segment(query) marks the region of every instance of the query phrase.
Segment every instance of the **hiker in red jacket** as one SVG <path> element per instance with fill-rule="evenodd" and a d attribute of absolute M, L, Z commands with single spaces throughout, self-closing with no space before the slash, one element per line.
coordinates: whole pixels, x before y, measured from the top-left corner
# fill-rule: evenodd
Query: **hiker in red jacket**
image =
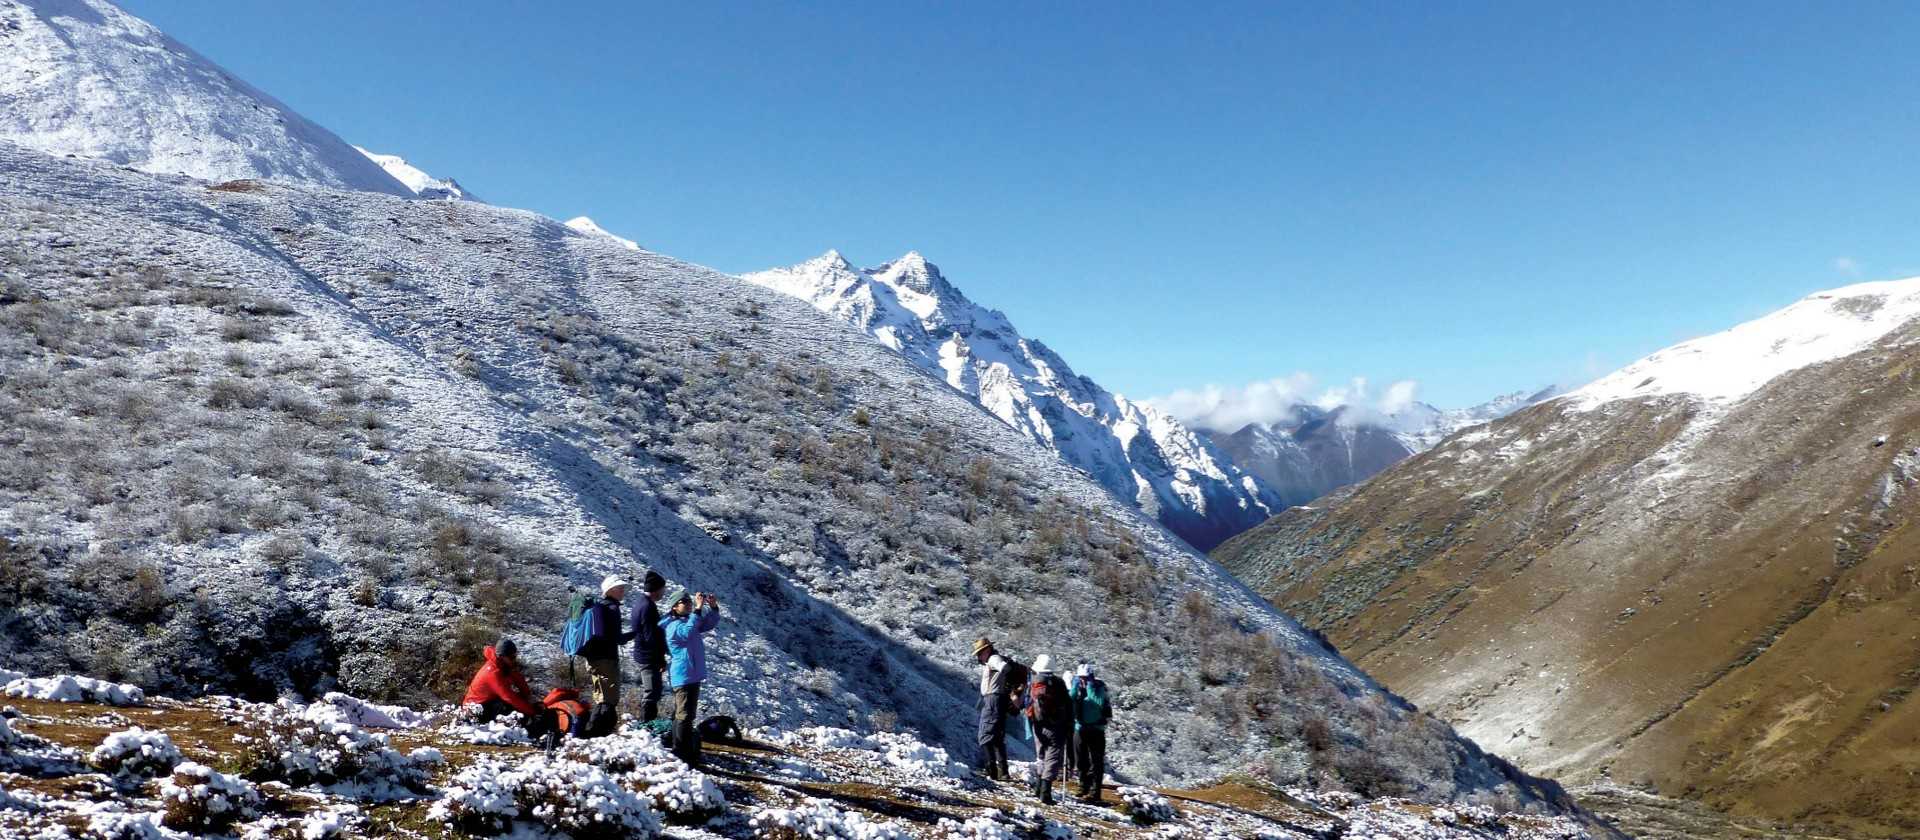
<path fill-rule="evenodd" d="M 531 688 L 517 658 L 517 645 L 509 638 L 503 637 L 493 646 L 486 647 L 483 651 L 485 661 L 470 683 L 462 704 L 479 705 L 478 723 L 487 723 L 509 712 L 518 712 L 526 718 L 525 726 L 530 737 L 538 739 L 552 728 L 553 713 L 536 702 Z"/>

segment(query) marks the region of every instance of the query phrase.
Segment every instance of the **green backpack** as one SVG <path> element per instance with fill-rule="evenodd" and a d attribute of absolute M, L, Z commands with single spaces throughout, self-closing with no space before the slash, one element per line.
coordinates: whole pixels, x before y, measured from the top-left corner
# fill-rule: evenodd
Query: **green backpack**
<path fill-rule="evenodd" d="M 1076 722 L 1083 728 L 1099 728 L 1104 726 L 1109 719 L 1110 713 L 1108 709 L 1109 697 L 1104 683 L 1098 682 L 1084 683 L 1080 688 L 1078 699 L 1079 716 Z"/>

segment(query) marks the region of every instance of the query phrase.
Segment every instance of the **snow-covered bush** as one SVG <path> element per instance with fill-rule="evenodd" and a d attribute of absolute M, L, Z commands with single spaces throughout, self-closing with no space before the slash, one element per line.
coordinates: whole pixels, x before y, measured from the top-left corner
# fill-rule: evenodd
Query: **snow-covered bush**
<path fill-rule="evenodd" d="M 472 720 L 473 714 L 478 711 L 478 706 L 463 706 L 457 715 L 436 730 L 444 738 L 468 744 L 502 746 L 531 744 L 532 740 L 526 733 L 524 716 L 516 712 L 506 713 L 487 723 L 477 723 Z"/>
<path fill-rule="evenodd" d="M 0 716 L 0 770 L 46 773 L 58 770 L 71 770 L 71 766 L 82 758 L 78 751 L 55 745 L 43 738 L 14 729 L 11 718 Z"/>
<path fill-rule="evenodd" d="M 222 831 L 237 821 L 257 816 L 260 797 L 253 785 L 237 777 L 221 773 L 195 762 L 184 762 L 175 767 L 172 776 L 162 783 L 160 793 L 164 814 L 162 821 L 166 827 L 186 831 Z"/>
<path fill-rule="evenodd" d="M 936 779 L 968 777 L 972 773 L 966 765 L 952 761 L 946 750 L 926 744 L 910 735 L 888 732 L 863 734 L 839 727 L 813 726 L 789 732 L 767 732 L 769 739 L 783 746 L 803 746 L 824 749 L 872 753 L 881 763 L 920 778 Z"/>
<path fill-rule="evenodd" d="M 278 780 L 297 786 L 312 784 L 354 786 L 353 794 L 371 799 L 387 799 L 425 789 L 427 775 L 420 765 L 391 747 L 388 736 L 370 733 L 348 722 L 331 703 L 303 706 L 284 700 L 274 705 L 254 707 L 249 716 L 255 725 L 254 732 L 245 736 L 240 761 L 244 775 L 257 781 Z"/>
<path fill-rule="evenodd" d="M 461 771 L 429 810 L 428 817 L 470 834 L 496 834 L 506 831 L 515 820 L 531 822 L 580 838 L 653 838 L 661 832 L 661 824 L 651 805 L 602 769 L 577 761 L 533 754 L 513 765 L 486 758 Z"/>
<path fill-rule="evenodd" d="M 300 837 L 304 840 L 328 840 L 344 836 L 347 830 L 358 818 L 358 809 L 350 804 L 331 809 L 308 814 L 300 823 Z"/>
<path fill-rule="evenodd" d="M 1167 798 L 1152 789 L 1133 786 L 1121 786 L 1118 792 L 1122 800 L 1123 808 L 1135 823 L 1143 826 L 1177 819 L 1177 813 Z"/>
<path fill-rule="evenodd" d="M 429 725 L 435 715 L 401 706 L 376 704 L 339 692 L 327 692 L 309 712 L 309 717 L 318 717 L 336 709 L 342 720 L 355 726 L 394 729 L 415 729 Z"/>
<path fill-rule="evenodd" d="M 166 733 L 148 731 L 137 727 L 110 734 L 88 757 L 89 764 L 102 771 L 123 779 L 149 778 L 167 774 L 185 758 Z"/>
<path fill-rule="evenodd" d="M 725 809 L 726 799 L 717 786 L 704 774 L 687 766 L 668 751 L 650 734 L 623 732 L 616 735 L 599 738 L 569 741 L 561 753 L 563 757 L 599 767 L 618 776 L 620 780 L 652 801 L 654 807 L 676 822 L 697 824 Z"/>
<path fill-rule="evenodd" d="M 792 808 L 767 807 L 756 810 L 749 822 L 754 836 L 763 840 L 911 840 L 911 836 L 898 821 L 877 822 L 858 812 L 844 811 L 824 799 L 808 798 L 802 805 Z"/>
<path fill-rule="evenodd" d="M 96 812 L 89 815 L 83 836 L 91 840 L 174 840 L 187 836 L 165 828 L 161 823 L 163 813 Z"/>
<path fill-rule="evenodd" d="M 82 676 L 61 675 L 52 677 L 34 678 L 23 677 L 7 682 L 0 692 L 12 697 L 59 702 L 92 702 L 118 706 L 136 706 L 145 703 L 145 692 L 137 686 L 110 682 Z"/>
<path fill-rule="evenodd" d="M 963 822 L 942 818 L 936 825 L 944 840 L 1022 840 L 1023 835 L 1005 820 L 1000 812 L 989 809 L 979 815 L 967 819 Z"/>
<path fill-rule="evenodd" d="M 445 757 L 439 749 L 429 746 L 422 746 L 411 751 L 408 755 L 409 759 L 417 765 L 424 767 L 437 766 L 445 764 Z"/>

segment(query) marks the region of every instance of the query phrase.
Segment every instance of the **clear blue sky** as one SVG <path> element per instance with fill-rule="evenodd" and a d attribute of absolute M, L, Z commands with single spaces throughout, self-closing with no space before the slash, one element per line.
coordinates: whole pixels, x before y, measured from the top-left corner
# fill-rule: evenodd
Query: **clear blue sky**
<path fill-rule="evenodd" d="M 1307 372 L 1325 381 L 1418 379 L 1426 399 L 1447 406 L 1620 365 L 1664 345 L 1758 315 L 1820 288 L 1920 272 L 1915 225 L 1920 219 L 1920 3 L 1341 3 L 1154 5 L 1039 3 L 563 4 L 526 2 L 123 0 L 126 6 L 347 139 L 461 180 L 488 200 L 564 218 L 583 213 L 650 248 L 733 272 L 792 263 L 834 247 L 869 265 L 918 248 L 974 298 L 999 308 L 1101 383 L 1133 396 Z"/>

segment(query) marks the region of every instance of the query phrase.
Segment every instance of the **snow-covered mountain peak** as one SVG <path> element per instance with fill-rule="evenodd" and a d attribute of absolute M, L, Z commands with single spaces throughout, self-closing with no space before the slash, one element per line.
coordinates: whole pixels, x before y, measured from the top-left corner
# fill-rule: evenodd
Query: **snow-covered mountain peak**
<path fill-rule="evenodd" d="M 436 178 L 416 167 L 400 156 L 377 153 L 355 144 L 355 149 L 379 166 L 419 197 L 432 200 L 460 200 L 481 201 L 478 197 L 468 191 L 453 178 Z"/>
<path fill-rule="evenodd" d="M 103 0 L 0 0 L 0 139 L 51 154 L 102 159 L 148 172 L 185 175 L 211 181 L 265 179 L 412 196 L 413 192 L 331 132 L 242 81 L 148 23 Z"/>
<path fill-rule="evenodd" d="M 1868 282 L 1816 293 L 1780 310 L 1728 330 L 1668 347 L 1575 391 L 1565 397 L 1575 406 L 1586 411 L 1617 400 L 1672 395 L 1685 395 L 1713 407 L 1734 404 L 1783 374 L 1814 364 L 1838 359 L 1860 351 L 1920 315 L 1920 277 L 1901 280 Z"/>
<path fill-rule="evenodd" d="M 1003 313 L 972 302 L 917 250 L 873 268 L 856 269 L 835 250 L 794 266 L 742 275 L 743 280 L 805 300 L 861 330 L 952 387 L 967 394 L 990 413 L 1092 475 L 1118 497 L 1138 505 L 1195 545 L 1205 549 L 1277 510 L 1278 496 L 1254 477 L 1238 470 L 1205 439 L 1173 418 L 1124 399 L 1073 372 L 1067 363 L 1039 341 L 1022 336 Z"/>
<path fill-rule="evenodd" d="M 621 237 L 603 229 L 592 218 L 585 216 L 577 216 L 565 222 L 565 226 L 575 231 L 586 235 L 602 237 L 613 241 L 628 249 L 638 250 L 640 246 L 634 241 Z"/>

